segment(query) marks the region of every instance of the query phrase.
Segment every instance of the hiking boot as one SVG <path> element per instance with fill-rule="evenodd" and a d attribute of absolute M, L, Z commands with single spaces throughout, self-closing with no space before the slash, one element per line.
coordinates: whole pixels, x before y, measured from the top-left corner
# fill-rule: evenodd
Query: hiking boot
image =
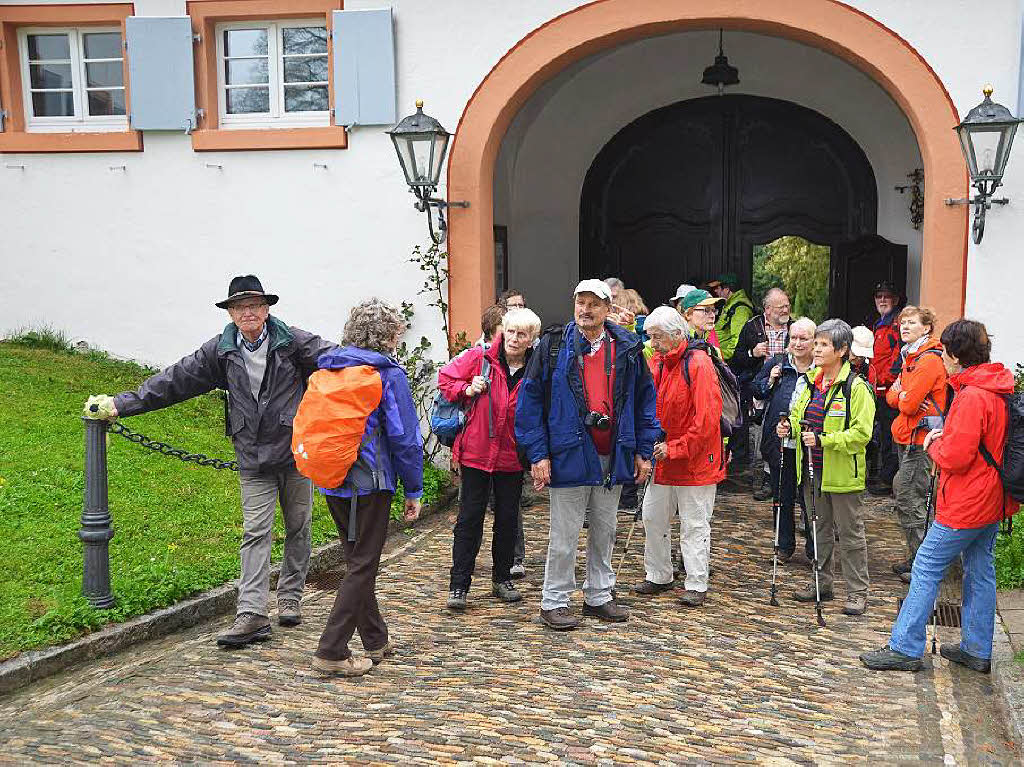
<path fill-rule="evenodd" d="M 223 647 L 232 648 L 240 648 L 257 641 L 267 641 L 271 635 L 271 627 L 269 617 L 261 616 L 251 612 L 245 612 L 238 615 L 232 625 L 228 630 L 217 637 L 217 644 Z"/>
<path fill-rule="evenodd" d="M 633 592 L 637 594 L 646 595 L 655 595 L 672 589 L 674 585 L 674 581 L 664 584 L 657 584 L 646 579 L 632 588 Z"/>
<path fill-rule="evenodd" d="M 940 655 L 950 661 L 967 667 L 980 673 L 989 674 L 991 669 L 991 664 L 990 660 L 973 656 L 963 651 L 959 645 L 945 644 L 940 645 Z"/>
<path fill-rule="evenodd" d="M 288 627 L 298 625 L 302 622 L 301 609 L 299 600 L 289 599 L 278 600 L 279 625 Z"/>
<path fill-rule="evenodd" d="M 520 601 L 522 597 L 521 593 L 517 590 L 514 584 L 510 581 L 498 582 L 494 583 L 492 587 L 492 595 L 507 603 L 512 603 Z"/>
<path fill-rule="evenodd" d="M 785 564 L 791 560 L 795 553 L 792 551 L 787 552 L 779 551 L 777 555 L 778 563 L 781 564 Z M 774 556 L 769 562 L 770 564 L 774 563 Z"/>
<path fill-rule="evenodd" d="M 467 603 L 467 589 L 454 589 L 449 592 L 449 596 L 446 603 L 447 608 L 455 610 L 462 610 L 466 609 Z"/>
<path fill-rule="evenodd" d="M 607 622 L 623 622 L 627 620 L 629 616 L 629 609 L 619 605 L 612 599 L 602 605 L 595 607 L 585 603 L 582 612 L 584 616 L 595 617 Z"/>
<path fill-rule="evenodd" d="M 814 584 L 812 583 L 803 589 L 796 591 L 791 594 L 792 599 L 799 602 L 816 602 L 816 593 Z M 821 588 L 820 593 L 820 597 L 821 601 L 830 601 L 834 599 L 834 594 L 832 589 Z"/>
<path fill-rule="evenodd" d="M 893 492 L 891 484 L 879 482 L 873 484 L 869 483 L 867 486 L 867 491 L 874 496 L 881 497 L 892 496 Z"/>
<path fill-rule="evenodd" d="M 391 657 L 395 651 L 393 643 L 389 640 L 384 646 L 376 650 L 368 650 L 365 652 L 366 658 L 370 659 L 373 665 L 376 665 L 380 663 L 387 657 Z"/>
<path fill-rule="evenodd" d="M 900 575 L 911 572 L 913 561 L 912 557 L 905 560 L 894 564 L 890 567 L 895 574 Z"/>
<path fill-rule="evenodd" d="M 523 562 L 519 561 L 514 563 L 510 569 L 510 577 L 513 579 L 521 579 L 525 577 L 526 573 Z"/>
<path fill-rule="evenodd" d="M 912 579 L 911 572 L 905 572 L 898 575 L 898 578 L 905 584 L 910 584 Z"/>
<path fill-rule="evenodd" d="M 545 625 L 554 630 L 563 631 L 575 629 L 579 624 L 579 619 L 573 616 L 567 607 L 562 607 L 549 610 L 542 609 L 540 612 L 540 618 Z"/>
<path fill-rule="evenodd" d="M 773 491 L 768 482 L 766 482 L 760 487 L 755 489 L 753 493 L 753 498 L 758 501 L 765 501 L 771 499 L 773 496 Z"/>
<path fill-rule="evenodd" d="M 368 657 L 356 658 L 352 656 L 342 660 L 329 660 L 314 656 L 312 666 L 314 670 L 324 674 L 329 674 L 346 677 L 354 677 L 366 674 L 374 665 L 372 660 Z"/>
<path fill-rule="evenodd" d="M 706 592 L 700 592 L 692 590 L 685 590 L 679 598 L 679 602 L 684 606 L 691 607 L 699 607 L 703 605 L 706 596 Z"/>
<path fill-rule="evenodd" d="M 849 594 L 846 599 L 842 612 L 846 615 L 855 616 L 863 615 L 866 611 L 867 603 L 867 594 Z"/>
<path fill-rule="evenodd" d="M 920 671 L 924 665 L 922 660 L 894 651 L 887 645 L 878 650 L 864 653 L 859 656 L 863 664 L 871 670 L 890 671 Z"/>

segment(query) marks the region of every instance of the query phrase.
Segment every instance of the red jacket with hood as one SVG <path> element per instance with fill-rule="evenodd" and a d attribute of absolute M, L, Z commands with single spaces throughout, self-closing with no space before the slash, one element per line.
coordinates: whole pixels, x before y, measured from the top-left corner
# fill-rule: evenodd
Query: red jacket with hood
<path fill-rule="evenodd" d="M 690 384 L 686 383 L 683 373 L 683 356 L 686 346 L 685 342 L 666 354 L 656 353 L 649 362 L 657 395 L 656 408 L 657 416 L 666 434 L 667 458 L 657 463 L 654 482 L 670 486 L 703 486 L 715 484 L 725 479 L 725 468 L 721 430 L 722 401 L 717 374 L 707 353 L 701 350 L 691 352 L 688 365 Z"/>
<path fill-rule="evenodd" d="M 893 371 L 894 364 L 899 355 L 901 347 L 901 341 L 897 319 L 900 309 L 894 309 L 877 321 L 873 330 L 874 335 L 873 356 L 870 362 L 870 367 L 874 374 L 874 382 L 876 395 L 883 395 L 894 381 L 896 376 Z"/>
<path fill-rule="evenodd" d="M 438 388 L 450 402 L 469 405 L 466 424 L 455 440 L 452 450 L 454 459 L 460 464 L 488 472 L 518 472 L 523 470 L 517 455 L 514 427 L 516 403 L 522 376 L 510 392 L 505 366 L 501 360 L 500 352 L 503 347 L 502 335 L 498 332 L 489 348 L 475 346 L 461 353 L 443 367 L 438 374 Z M 464 391 L 481 371 L 482 361 L 486 354 L 491 366 L 489 390 L 473 398 L 471 404 Z M 491 411 L 490 423 L 488 416 L 489 407 Z"/>
<path fill-rule="evenodd" d="M 907 355 L 898 378 L 902 391 L 898 392 L 891 386 L 886 394 L 886 402 L 898 412 L 891 429 L 894 441 L 901 445 L 922 444 L 928 430 L 918 427 L 923 417 L 943 414 L 935 407 L 947 410 L 947 373 L 941 356 L 942 344 L 930 338 L 914 353 Z M 921 405 L 926 405 L 927 409 L 922 412 Z"/>
<path fill-rule="evenodd" d="M 1012 373 L 1001 363 L 986 363 L 967 368 L 948 380 L 956 393 L 946 419 L 942 437 L 930 443 L 928 454 L 940 470 L 936 520 L 942 524 L 955 529 L 971 529 L 986 526 L 1014 513 L 1019 506 L 1004 491 L 999 475 L 985 460 L 978 447 L 983 443 L 994 459 L 1001 464 L 1008 422 L 1007 404 L 1002 395 L 1013 393 L 1014 381 Z"/>

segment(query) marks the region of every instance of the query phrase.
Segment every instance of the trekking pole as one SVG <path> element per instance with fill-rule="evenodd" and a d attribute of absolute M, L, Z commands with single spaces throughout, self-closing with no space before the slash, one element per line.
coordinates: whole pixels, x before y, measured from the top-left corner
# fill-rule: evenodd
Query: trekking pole
<path fill-rule="evenodd" d="M 815 592 L 815 607 L 818 625 L 822 627 L 826 625 L 823 617 L 822 610 L 819 576 L 820 567 L 816 533 L 817 518 L 815 496 L 815 481 L 813 459 L 808 450 L 808 476 L 811 492 L 811 519 L 813 554 L 813 561 Z M 799 422 L 801 427 L 809 427 L 810 423 L 804 419 Z"/>
<path fill-rule="evenodd" d="M 932 504 L 934 500 L 934 494 L 936 482 L 937 470 L 937 464 L 931 463 L 930 476 L 928 493 L 926 497 L 926 536 L 932 520 Z M 936 597 L 933 605 L 931 653 L 936 655 L 937 647 L 937 612 L 939 597 L 941 590 L 941 581 L 940 579 L 937 589 Z"/>
<path fill-rule="evenodd" d="M 633 518 L 627 537 L 625 545 L 617 567 L 615 571 L 615 578 L 617 582 L 622 567 L 626 557 L 637 522 L 641 518 L 642 512 L 643 500 L 649 485 L 653 479 L 656 464 L 653 460 L 650 474 L 647 480 L 638 492 L 638 506 Z"/>
<path fill-rule="evenodd" d="M 784 469 L 784 439 L 780 437 L 780 445 L 778 479 L 775 499 L 773 505 L 773 512 L 775 519 L 772 574 L 769 605 L 778 607 L 779 603 L 777 599 L 777 585 L 776 581 L 779 549 L 779 543 L 781 508 L 781 488 Z M 780 425 L 788 419 L 788 413 L 781 413 L 779 421 Z"/>

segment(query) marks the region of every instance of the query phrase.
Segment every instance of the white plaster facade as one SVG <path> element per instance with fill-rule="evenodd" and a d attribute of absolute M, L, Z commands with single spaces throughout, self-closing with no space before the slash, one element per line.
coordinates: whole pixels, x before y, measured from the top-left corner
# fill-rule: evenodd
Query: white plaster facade
<path fill-rule="evenodd" d="M 282 299 L 276 313 L 289 322 L 336 338 L 351 304 L 371 294 L 393 301 L 416 300 L 420 307 L 415 331 L 441 342 L 438 324 L 416 296 L 421 276 L 404 262 L 413 246 L 427 241 L 423 215 L 414 211 L 383 125 L 351 130 L 347 150 L 195 152 L 184 134 L 146 132 L 144 152 L 117 154 L 5 154 L 0 157 L 0 331 L 46 322 L 119 355 L 166 365 L 221 328 L 225 314 L 214 307 L 231 275 L 253 271 Z M 652 108 L 707 93 L 697 81 L 716 50 L 713 31 L 681 33 L 641 40 L 592 58 L 555 77 L 528 102 L 506 136 L 495 177 L 495 222 L 509 226 L 511 284 L 524 286 L 542 313 L 567 296 L 577 275 L 579 189 L 591 160 L 616 131 Z M 905 197 L 892 190 L 921 161 L 914 135 L 895 103 L 865 75 L 820 50 L 762 35 L 732 31 L 725 49 L 743 80 L 734 91 L 787 99 L 819 111 L 845 128 L 862 147 L 874 167 L 879 193 L 879 234 L 910 246 L 910 295 L 914 298 L 921 255 L 921 235 L 909 226 Z M 426 110 L 453 132 L 470 96 L 500 57 L 537 26 L 582 3 L 565 0 L 394 0 L 399 112 L 409 113 L 416 98 L 426 99 Z M 994 84 L 995 98 L 1017 112 L 1021 69 L 1022 0 L 986 0 L 983 6 L 964 0 L 866 0 L 850 3 L 909 42 L 942 80 L 961 116 L 979 101 L 982 81 Z M 1019 244 L 1024 240 L 1024 149 L 1021 143 L 1011 158 L 1003 190 L 1012 204 L 990 211 L 984 242 L 968 248 L 967 314 L 986 322 L 995 335 L 995 355 L 1008 362 L 1024 359 L 1024 330 L 1015 310 L 1024 276 Z M 136 0 L 136 15 L 184 15 L 184 0 Z M 381 7 L 381 0 L 347 0 L 346 9 Z M 540 282 L 533 275 L 542 258 L 546 277 Z"/>

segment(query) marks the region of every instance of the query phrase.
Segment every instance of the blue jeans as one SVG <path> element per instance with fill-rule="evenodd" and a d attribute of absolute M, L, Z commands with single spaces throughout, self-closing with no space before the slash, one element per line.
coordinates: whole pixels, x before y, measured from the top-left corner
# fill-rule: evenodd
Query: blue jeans
<path fill-rule="evenodd" d="M 963 590 L 961 642 L 960 648 L 973 657 L 991 659 L 996 601 L 996 587 L 993 550 L 999 526 L 998 522 L 980 528 L 955 529 L 934 521 L 914 558 L 911 584 L 893 628 L 889 644 L 891 649 L 908 656 L 920 658 L 925 652 L 927 624 L 931 617 L 940 584 L 947 568 L 958 555 L 963 554 Z"/>

